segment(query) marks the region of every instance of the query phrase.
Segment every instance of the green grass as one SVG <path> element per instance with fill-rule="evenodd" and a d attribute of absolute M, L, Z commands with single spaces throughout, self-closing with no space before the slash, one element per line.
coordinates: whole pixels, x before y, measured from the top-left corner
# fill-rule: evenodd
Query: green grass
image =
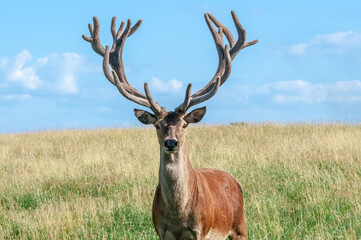
<path fill-rule="evenodd" d="M 103 129 L 105 130 L 57 131 L 18 134 L 0 135 L 0 239 L 158 239 L 151 220 L 151 208 L 154 191 L 158 181 L 159 149 L 154 129 Z M 246 220 L 250 239 L 361 239 L 361 126 L 342 124 L 291 124 L 287 125 L 267 124 L 233 124 L 226 126 L 211 126 L 191 127 L 188 132 L 187 140 L 192 164 L 196 168 L 207 167 L 222 169 L 232 174 L 240 183 L 244 191 Z"/>

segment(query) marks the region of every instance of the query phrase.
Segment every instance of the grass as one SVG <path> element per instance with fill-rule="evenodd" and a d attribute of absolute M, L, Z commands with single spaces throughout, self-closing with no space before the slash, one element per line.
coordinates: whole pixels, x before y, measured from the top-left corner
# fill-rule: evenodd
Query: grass
<path fill-rule="evenodd" d="M 0 135 L 0 239 L 157 239 L 151 219 L 151 208 L 154 191 L 158 181 L 159 149 L 154 129 L 103 129 L 105 130 L 57 131 L 17 134 Z M 224 170 L 232 174 L 242 184 L 245 200 L 245 212 L 250 239 L 361 239 L 361 125 L 333 124 L 239 124 L 193 127 L 188 130 L 187 142 L 193 167 L 210 167 Z"/>

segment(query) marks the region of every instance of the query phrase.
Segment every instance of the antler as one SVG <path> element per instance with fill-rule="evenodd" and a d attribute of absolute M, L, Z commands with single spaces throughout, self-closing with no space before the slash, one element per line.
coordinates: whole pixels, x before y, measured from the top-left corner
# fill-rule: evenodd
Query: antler
<path fill-rule="evenodd" d="M 232 16 L 238 35 L 238 40 L 236 41 L 231 32 L 228 28 L 218 21 L 214 16 L 207 12 L 204 16 L 209 29 L 213 37 L 217 50 L 219 58 L 219 62 L 217 70 L 214 76 L 208 84 L 203 88 L 191 96 L 191 84 L 189 84 L 187 88 L 184 102 L 175 110 L 181 113 L 185 113 L 191 107 L 202 102 L 207 100 L 215 95 L 221 85 L 226 81 L 230 74 L 231 70 L 231 62 L 243 48 L 256 44 L 259 40 L 254 40 L 246 43 L 246 32 L 240 23 L 238 18 L 234 11 L 231 11 Z M 223 32 L 226 37 L 230 46 L 230 51 L 228 45 L 224 45 L 223 38 Z M 212 21 L 218 28 L 218 33 L 215 29 L 212 24 Z"/>
<path fill-rule="evenodd" d="M 129 18 L 126 26 L 124 30 L 125 23 L 121 22 L 120 28 L 116 32 L 116 17 L 112 17 L 111 27 L 111 31 L 113 38 L 113 44 L 110 50 L 107 44 L 104 50 L 99 37 L 100 29 L 100 25 L 97 17 L 93 17 L 94 28 L 90 22 L 88 25 L 91 37 L 89 37 L 82 35 L 83 39 L 91 43 L 93 50 L 101 56 L 103 57 L 103 70 L 106 77 L 112 84 L 116 86 L 120 93 L 126 98 L 136 103 L 149 108 L 157 115 L 161 115 L 166 110 L 156 102 L 155 102 L 149 90 L 148 84 L 144 82 L 145 95 L 130 85 L 126 77 L 123 64 L 122 57 L 123 48 L 127 37 L 131 36 L 139 27 L 143 21 L 141 19 L 131 28 L 131 21 Z M 109 64 L 113 70 L 110 73 Z"/>

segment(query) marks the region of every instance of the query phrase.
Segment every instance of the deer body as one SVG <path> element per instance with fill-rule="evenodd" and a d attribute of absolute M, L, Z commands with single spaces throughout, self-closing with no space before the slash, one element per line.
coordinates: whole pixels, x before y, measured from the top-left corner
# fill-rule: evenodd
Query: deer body
<path fill-rule="evenodd" d="M 89 24 L 90 37 L 83 35 L 84 39 L 90 43 L 95 52 L 103 57 L 103 70 L 106 77 L 119 91 L 124 97 L 143 106 L 150 108 L 154 114 L 134 108 L 135 115 L 142 124 L 152 124 L 156 129 L 160 150 L 159 182 L 154 196 L 152 216 L 156 231 L 162 240 L 185 239 L 215 240 L 222 239 L 248 239 L 243 207 L 243 196 L 241 188 L 237 181 L 228 173 L 214 169 L 194 169 L 191 164 L 186 145 L 186 129 L 189 124 L 199 122 L 206 112 L 206 107 L 198 108 L 188 113 L 191 107 L 207 100 L 215 95 L 221 85 L 226 81 L 230 74 L 232 61 L 241 50 L 258 42 L 258 40 L 246 42 L 246 32 L 241 25 L 236 15 L 232 10 L 232 17 L 238 33 L 238 38 L 236 42 L 230 30 L 209 13 L 205 13 L 205 18 L 214 40 L 219 58 L 218 68 L 214 76 L 208 84 L 200 90 L 191 95 L 191 83 L 187 87 L 184 102 L 173 111 L 167 112 L 165 108 L 160 106 L 153 98 L 146 82 L 144 85 L 145 95 L 129 84 L 125 74 L 122 58 L 123 49 L 126 39 L 138 29 L 142 21 L 140 20 L 132 27 L 129 18 L 125 28 L 124 21 L 116 31 L 116 17 L 112 18 L 111 31 L 113 38 L 113 44 L 111 48 L 101 45 L 99 37 L 100 27 L 98 19 L 94 17 L 94 26 Z M 229 45 L 224 45 L 223 35 L 227 38 Z M 218 32 L 214 29 L 213 23 L 218 28 Z M 109 64 L 113 70 L 109 71 Z"/>
<path fill-rule="evenodd" d="M 225 172 L 214 169 L 193 169 L 189 160 L 186 146 L 178 150 L 179 154 L 172 154 L 170 156 L 161 150 L 161 160 L 159 172 L 159 184 L 156 191 L 153 204 L 153 212 L 152 216 L 155 227 L 161 239 L 225 239 L 229 236 L 234 236 L 241 235 L 247 237 L 246 226 L 243 211 L 243 200 L 242 191 L 238 183 L 232 176 Z"/>

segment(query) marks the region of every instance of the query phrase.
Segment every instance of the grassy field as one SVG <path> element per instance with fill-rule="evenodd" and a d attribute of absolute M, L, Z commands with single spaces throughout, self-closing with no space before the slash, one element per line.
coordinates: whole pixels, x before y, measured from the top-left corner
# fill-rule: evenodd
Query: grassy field
<path fill-rule="evenodd" d="M 0 135 L 0 239 L 157 239 L 151 219 L 151 207 L 154 190 L 158 181 L 159 149 L 154 129 L 106 129 L 102 130 L 61 131 Z M 291 124 L 287 125 L 265 124 L 232 124 L 227 126 L 212 126 L 190 127 L 187 138 L 191 161 L 195 168 L 208 167 L 217 168 L 230 172 L 241 184 L 244 192 L 246 217 L 250 239 L 361 239 L 361 125 L 331 124 Z"/>

